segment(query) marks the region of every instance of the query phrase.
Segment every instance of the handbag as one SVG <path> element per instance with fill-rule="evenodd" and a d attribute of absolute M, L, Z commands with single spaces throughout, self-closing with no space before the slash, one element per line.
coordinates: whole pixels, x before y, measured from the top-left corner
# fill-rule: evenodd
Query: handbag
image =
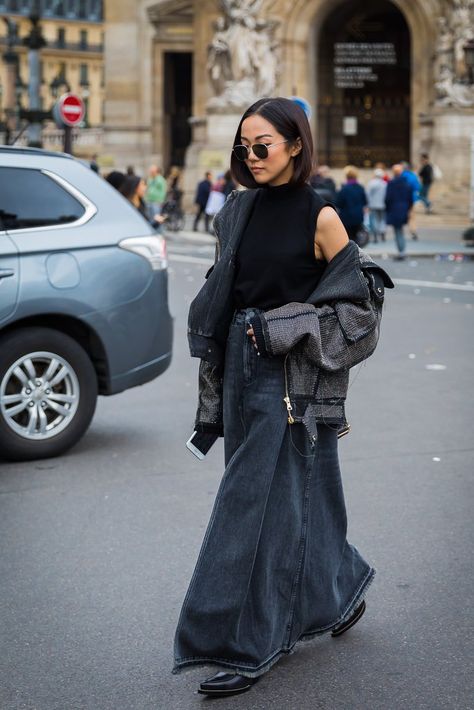
<path fill-rule="evenodd" d="M 364 224 L 361 224 L 357 231 L 354 242 L 355 241 L 357 245 L 361 248 L 365 247 L 369 242 L 370 236 L 370 232 Z"/>
<path fill-rule="evenodd" d="M 205 213 L 210 216 L 217 214 L 223 206 L 225 202 L 225 197 L 224 193 L 219 191 L 211 190 L 205 209 Z"/>

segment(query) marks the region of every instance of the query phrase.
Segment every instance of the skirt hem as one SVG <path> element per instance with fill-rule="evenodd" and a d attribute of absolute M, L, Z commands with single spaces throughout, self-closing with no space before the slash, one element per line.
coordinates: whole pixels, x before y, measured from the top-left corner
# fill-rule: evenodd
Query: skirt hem
<path fill-rule="evenodd" d="M 323 628 L 302 633 L 296 641 L 288 648 L 282 648 L 275 652 L 264 664 L 257 668 L 251 669 L 243 667 L 237 663 L 221 659 L 200 657 L 185 659 L 176 663 L 172 670 L 172 674 L 176 675 L 187 670 L 191 670 L 193 666 L 216 666 L 225 670 L 231 670 L 240 675 L 251 678 L 255 678 L 266 673 L 283 655 L 291 655 L 294 651 L 296 644 L 313 640 L 315 637 L 320 636 L 335 629 L 346 621 L 358 604 L 362 602 L 375 576 L 375 569 L 370 568 L 343 614 L 337 621 Z"/>

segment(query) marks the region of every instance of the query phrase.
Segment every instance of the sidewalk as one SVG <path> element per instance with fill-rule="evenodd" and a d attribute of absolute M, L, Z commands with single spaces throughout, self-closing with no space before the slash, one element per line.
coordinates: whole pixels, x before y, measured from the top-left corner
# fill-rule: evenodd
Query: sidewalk
<path fill-rule="evenodd" d="M 463 231 L 470 225 L 468 220 L 456 220 L 457 224 L 441 224 L 442 217 L 437 215 L 425 215 L 417 214 L 417 226 L 418 240 L 414 241 L 406 229 L 407 243 L 407 255 L 413 257 L 433 257 L 438 256 L 446 258 L 458 256 L 474 257 L 474 247 L 468 247 L 462 238 Z M 209 234 L 192 231 L 192 215 L 186 215 L 186 229 L 176 233 L 166 233 L 167 239 L 172 243 L 186 243 L 198 246 L 215 246 L 215 237 Z M 371 243 L 363 249 L 370 255 L 380 257 L 397 255 L 397 252 L 391 228 L 387 228 L 387 241 L 376 244 Z M 446 222 L 455 221 L 447 218 Z"/>

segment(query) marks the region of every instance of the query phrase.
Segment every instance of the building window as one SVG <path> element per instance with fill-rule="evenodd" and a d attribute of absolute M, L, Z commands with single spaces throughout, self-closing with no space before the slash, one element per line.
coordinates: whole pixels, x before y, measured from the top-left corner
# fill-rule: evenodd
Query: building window
<path fill-rule="evenodd" d="M 72 19 L 76 19 L 77 17 L 76 4 L 76 0 L 67 0 L 67 17 Z"/>
<path fill-rule="evenodd" d="M 98 21 L 103 19 L 103 11 L 102 6 L 103 4 L 101 0 L 90 0 L 90 19 Z"/>
<path fill-rule="evenodd" d="M 59 27 L 57 30 L 57 47 L 60 48 L 65 48 L 65 28 Z"/>
<path fill-rule="evenodd" d="M 80 33 L 80 49 L 85 51 L 88 47 L 88 34 L 87 30 L 81 30 Z"/>
<path fill-rule="evenodd" d="M 81 86 L 88 86 L 89 84 L 88 71 L 88 64 L 81 64 L 80 67 L 80 75 L 79 82 Z"/>
<path fill-rule="evenodd" d="M 39 4 L 41 12 L 47 17 L 66 18 L 73 20 L 86 20 L 98 22 L 103 20 L 103 0 L 40 0 Z M 29 15 L 34 7 L 34 0 L 0 0 L 0 12 L 7 12 L 16 14 Z"/>

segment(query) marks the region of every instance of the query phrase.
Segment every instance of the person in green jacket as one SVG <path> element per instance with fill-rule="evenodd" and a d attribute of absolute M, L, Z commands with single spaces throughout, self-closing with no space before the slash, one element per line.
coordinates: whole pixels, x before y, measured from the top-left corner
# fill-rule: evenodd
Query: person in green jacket
<path fill-rule="evenodd" d="M 167 189 L 167 184 L 160 168 L 156 165 L 152 165 L 149 170 L 149 177 L 147 181 L 146 201 L 149 207 L 150 213 L 154 215 L 161 213 L 161 207 L 165 200 Z"/>

